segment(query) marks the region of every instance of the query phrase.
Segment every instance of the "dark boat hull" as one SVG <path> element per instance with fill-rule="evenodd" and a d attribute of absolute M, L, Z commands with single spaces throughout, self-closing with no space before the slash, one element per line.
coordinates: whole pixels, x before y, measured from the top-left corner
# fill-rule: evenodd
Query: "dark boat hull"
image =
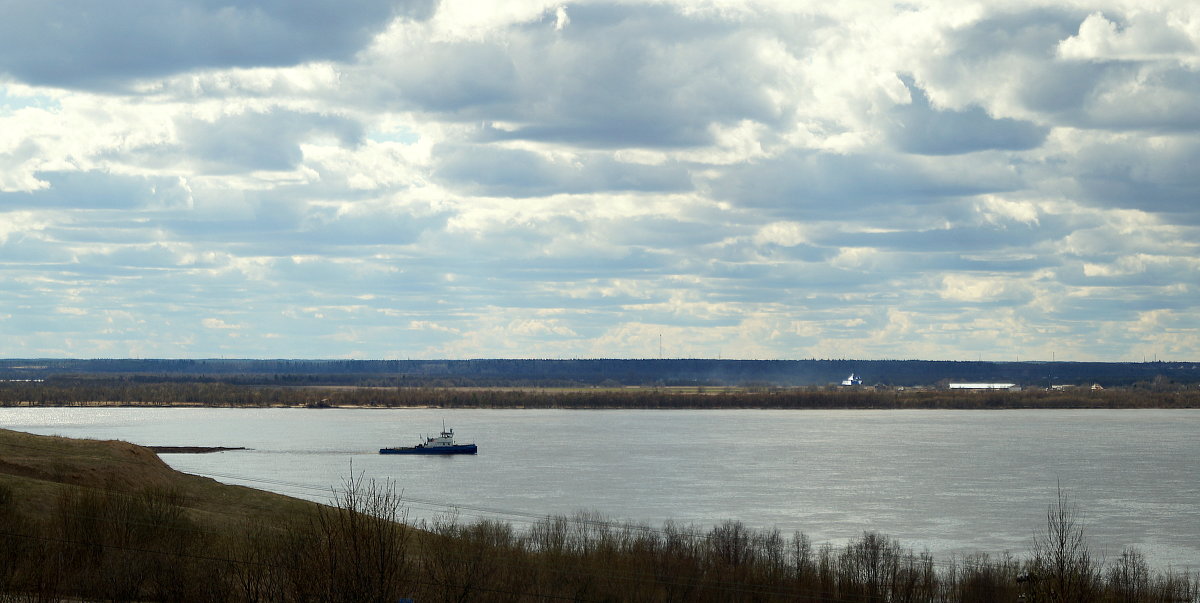
<path fill-rule="evenodd" d="M 381 448 L 378 452 L 382 454 L 438 455 L 461 454 L 477 454 L 477 446 L 474 444 L 466 444 L 464 445 L 425 447 L 419 447 Z"/>

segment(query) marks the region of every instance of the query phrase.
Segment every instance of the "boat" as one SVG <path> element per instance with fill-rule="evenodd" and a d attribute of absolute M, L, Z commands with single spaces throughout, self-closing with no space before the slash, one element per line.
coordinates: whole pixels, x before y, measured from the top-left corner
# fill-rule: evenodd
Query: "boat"
<path fill-rule="evenodd" d="M 391 447 L 378 449 L 380 454 L 416 454 L 435 455 L 458 454 L 477 454 L 477 445 L 473 443 L 462 444 L 454 442 L 454 432 L 452 428 L 447 430 L 444 425 L 442 431 L 438 437 L 427 437 L 424 442 L 411 447 Z"/>

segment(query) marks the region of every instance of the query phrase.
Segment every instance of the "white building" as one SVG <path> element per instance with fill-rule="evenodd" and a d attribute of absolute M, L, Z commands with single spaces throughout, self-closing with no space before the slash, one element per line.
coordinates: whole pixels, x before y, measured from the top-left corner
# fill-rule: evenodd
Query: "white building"
<path fill-rule="evenodd" d="M 948 386 L 949 389 L 971 390 L 997 390 L 1020 391 L 1020 386 L 1012 383 L 950 383 Z"/>

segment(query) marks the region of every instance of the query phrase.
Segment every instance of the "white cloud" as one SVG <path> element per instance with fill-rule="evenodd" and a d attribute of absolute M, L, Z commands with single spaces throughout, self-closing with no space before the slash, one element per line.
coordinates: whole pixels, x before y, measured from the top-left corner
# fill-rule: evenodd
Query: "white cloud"
<path fill-rule="evenodd" d="M 335 24 L 264 9 L 261 20 L 172 1 L 144 15 L 120 0 L 91 23 L 67 4 L 21 10 L 1 26 L 0 93 L 0 299 L 12 355 L 520 357 L 657 356 L 659 334 L 667 355 L 758 358 L 851 356 L 948 358 L 1054 349 L 1081 358 L 1118 359 L 1157 345 L 1193 355 L 1200 337 L 1186 319 L 1200 311 L 1200 181 L 1193 170 L 1200 153 L 1195 10 L 1163 3 L 1093 6 L 932 2 L 885 9 L 874 3 L 640 2 L 370 3 L 351 9 L 308 0 L 319 15 L 340 14 Z M 194 13 L 195 31 L 229 43 L 226 57 L 187 44 L 172 9 Z M 50 16 L 88 36 L 72 40 L 44 27 Z M 134 58 L 115 42 L 127 39 L 153 51 Z"/>
<path fill-rule="evenodd" d="M 809 227 L 803 223 L 787 221 L 789 222 L 773 222 L 760 228 L 754 236 L 755 243 L 760 245 L 767 244 L 773 244 L 787 246 L 795 246 L 809 241 L 807 233 Z"/>
<path fill-rule="evenodd" d="M 415 320 L 409 322 L 409 328 L 415 330 L 429 330 L 455 334 L 460 333 L 459 329 L 443 326 L 435 322 L 420 320 Z"/>
<path fill-rule="evenodd" d="M 0 244 L 7 243 L 11 237 L 43 230 L 49 225 L 46 215 L 40 212 L 28 211 L 15 211 L 0 214 Z"/>
<path fill-rule="evenodd" d="M 1030 201 L 1009 200 L 995 195 L 983 195 L 979 201 L 980 205 L 979 210 L 982 217 L 989 222 L 996 223 L 1002 223 L 1008 221 L 1038 225 L 1040 212 L 1036 204 Z"/>
<path fill-rule="evenodd" d="M 1090 14 L 1079 27 L 1078 34 L 1062 41 L 1057 47 L 1058 57 L 1073 60 L 1131 60 L 1136 61 L 1179 58 L 1190 62 L 1195 60 L 1198 49 L 1193 38 L 1180 28 L 1199 15 L 1171 15 L 1151 10 L 1131 13 L 1129 22 L 1121 28 L 1099 11 Z"/>
<path fill-rule="evenodd" d="M 1020 303 L 1031 299 L 1031 294 L 1026 285 L 1001 277 L 984 277 L 961 274 L 948 274 L 942 278 L 942 288 L 939 294 L 943 299 L 976 303 Z"/>
<path fill-rule="evenodd" d="M 554 27 L 556 31 L 562 31 L 570 22 L 569 15 L 568 17 L 566 6 L 561 5 L 555 8 L 555 22 Z"/>
<path fill-rule="evenodd" d="M 241 328 L 237 325 L 227 323 L 220 319 L 210 317 L 202 320 L 201 323 L 205 328 L 212 329 L 219 329 L 223 330 L 236 329 Z"/>
<path fill-rule="evenodd" d="M 0 72 L 34 84 L 69 87 L 121 88 L 131 80 L 164 76 L 197 68 L 263 65 L 286 66 L 314 59 L 348 59 L 395 15 L 425 18 L 432 4 L 424 0 L 404 1 L 372 0 L 357 3 L 352 7 L 327 0 L 305 0 L 280 5 L 262 4 L 251 7 L 216 5 L 178 0 L 167 0 L 150 4 L 117 0 L 100 7 L 76 3 L 19 3 L 6 5 L 6 18 L 0 24 Z"/>

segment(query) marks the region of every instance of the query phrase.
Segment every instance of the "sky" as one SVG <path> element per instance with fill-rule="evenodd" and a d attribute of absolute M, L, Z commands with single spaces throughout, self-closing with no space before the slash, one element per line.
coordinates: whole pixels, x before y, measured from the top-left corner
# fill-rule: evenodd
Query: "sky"
<path fill-rule="evenodd" d="M 1200 4 L 1193 2 L 754 1 L 318 0 L 0 0 L 0 285 L 0 357 L 163 358 L 803 358 L 1139 361 L 1200 358 Z"/>

